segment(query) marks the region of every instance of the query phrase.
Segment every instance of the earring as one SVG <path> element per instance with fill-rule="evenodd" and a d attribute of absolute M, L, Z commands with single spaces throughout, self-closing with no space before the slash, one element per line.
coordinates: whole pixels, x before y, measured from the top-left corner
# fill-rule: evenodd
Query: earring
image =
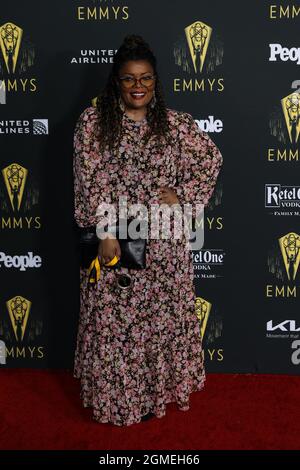
<path fill-rule="evenodd" d="M 155 107 L 157 100 L 155 94 L 155 89 L 153 92 L 153 96 L 151 101 L 150 103 L 150 107 L 153 108 Z"/>
<path fill-rule="evenodd" d="M 119 100 L 119 105 L 120 109 L 124 112 L 125 111 L 125 107 L 122 99 L 120 95 Z"/>

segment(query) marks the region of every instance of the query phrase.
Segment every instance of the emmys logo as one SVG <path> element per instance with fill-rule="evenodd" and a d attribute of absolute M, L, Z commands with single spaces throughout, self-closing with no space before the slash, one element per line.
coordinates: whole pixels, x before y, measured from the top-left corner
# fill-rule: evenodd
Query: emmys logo
<path fill-rule="evenodd" d="M 267 160 L 272 162 L 277 161 L 299 161 L 299 150 L 298 146 L 300 130 L 300 80 L 296 80 L 292 82 L 291 87 L 293 91 L 289 94 L 282 98 L 270 116 L 270 127 L 271 135 L 277 138 L 279 142 L 289 146 L 290 148 L 268 148 Z"/>
<path fill-rule="evenodd" d="M 35 54 L 33 45 L 26 39 L 22 28 L 12 22 L 8 22 L 0 26 L 0 73 L 3 78 L 0 82 L 0 103 L 5 105 L 6 101 L 7 93 L 14 92 L 25 92 L 29 91 L 32 92 L 36 91 L 36 78 L 14 78 L 15 76 L 22 75 L 34 64 Z"/>
<path fill-rule="evenodd" d="M 5 324 L 3 329 L 7 328 L 6 335 L 7 339 L 6 343 L 12 343 L 14 338 L 15 340 L 13 345 L 6 348 L 6 357 L 16 359 L 42 359 L 44 356 L 44 346 L 32 344 L 36 336 L 40 335 L 42 331 L 42 321 L 32 318 L 31 309 L 32 303 L 27 299 L 19 295 L 17 295 L 6 302 L 10 326 Z M 26 336 L 30 344 L 26 345 Z"/>
<path fill-rule="evenodd" d="M 300 236 L 294 232 L 290 232 L 284 236 L 279 239 L 279 243 L 287 275 L 289 281 L 293 281 L 296 279 L 296 275 L 298 270 L 300 258 Z"/>
<path fill-rule="evenodd" d="M 203 339 L 205 334 L 208 318 L 210 314 L 211 308 L 212 307 L 211 303 L 200 297 L 196 297 L 196 301 L 195 305 L 196 313 L 198 319 L 200 323 L 200 334 L 202 341 Z"/>
<path fill-rule="evenodd" d="M 22 200 L 26 181 L 28 173 L 27 169 L 16 163 L 13 163 L 3 169 L 2 172 L 11 206 L 13 211 L 15 212 L 20 210 Z"/>
<path fill-rule="evenodd" d="M 118 0 L 93 0 L 94 5 L 88 6 L 77 6 L 76 16 L 77 20 L 84 21 L 94 20 L 107 21 L 115 21 L 119 20 L 124 21 L 128 20 L 129 16 L 129 6 L 123 5 L 124 1 Z M 95 7 L 95 3 L 100 4 Z"/>
<path fill-rule="evenodd" d="M 297 144 L 299 136 L 300 130 L 300 90 L 298 90 L 285 97 L 281 100 L 281 104 L 289 137 L 291 144 Z"/>
<path fill-rule="evenodd" d="M 208 47 L 212 32 L 212 28 L 206 24 L 200 21 L 198 21 L 190 25 L 185 28 L 185 34 L 193 64 L 194 70 L 196 74 L 202 72 L 205 59 L 207 52 Z"/>
<path fill-rule="evenodd" d="M 0 229 L 8 229 L 39 228 L 41 227 L 40 218 L 39 216 L 23 216 L 18 217 L 18 213 L 23 213 L 29 211 L 33 205 L 37 204 L 38 200 L 38 190 L 32 182 L 27 189 L 28 169 L 17 163 L 13 163 L 2 169 L 2 174 L 7 195 L 7 198 L 4 198 L 4 192 L 0 190 L 2 213 L 6 212 L 13 211 L 13 216 L 6 217 L 2 215 L 0 221 Z"/>
<path fill-rule="evenodd" d="M 271 4 L 269 7 L 269 19 L 274 20 L 292 20 L 297 19 L 300 15 L 300 6 L 293 3 L 288 4 L 280 5 L 282 4 L 275 5 L 277 4 Z"/>
<path fill-rule="evenodd" d="M 4 60 L 5 66 L 8 74 L 13 74 L 16 72 L 16 68 L 20 50 L 23 32 L 21 28 L 16 25 L 12 23 L 6 23 L 0 27 L 0 44 L 2 53 Z M 28 65 L 24 60 L 18 68 L 20 70 L 24 66 Z"/>
<path fill-rule="evenodd" d="M 2 54 L 2 59 L 0 67 L 0 71 L 2 75 L 6 75 L 23 74 L 30 67 L 34 64 L 35 52 L 32 44 L 27 40 L 23 38 L 23 30 L 18 26 L 11 22 L 9 22 L 0 26 L 0 47 Z"/>
<path fill-rule="evenodd" d="M 295 283 L 300 261 L 300 236 L 294 232 L 290 232 L 278 239 L 279 250 L 275 248 L 268 254 L 268 264 L 269 270 L 274 276 L 282 281 L 287 278 L 288 282 L 288 286 L 284 284 L 280 285 L 276 285 L 270 284 L 266 286 L 266 297 L 279 297 L 284 298 L 297 297 L 297 285 L 292 285 Z"/>
<path fill-rule="evenodd" d="M 23 341 L 26 328 L 31 307 L 31 302 L 23 297 L 21 296 L 16 296 L 6 302 L 6 304 L 14 334 L 17 342 L 21 342 Z"/>
<path fill-rule="evenodd" d="M 218 65 L 222 64 L 224 52 L 223 44 L 213 32 L 212 27 L 202 21 L 198 20 L 184 28 L 184 32 L 174 46 L 173 51 L 176 65 L 189 74 L 199 76 L 213 72 Z M 217 91 L 219 92 L 224 90 L 224 78 L 211 78 L 207 79 L 194 78 L 188 79 L 174 78 L 174 91 Z"/>
<path fill-rule="evenodd" d="M 221 316 L 214 311 L 214 315 L 212 317 L 212 304 L 203 298 L 201 297 L 196 297 L 195 304 L 195 312 L 200 324 L 200 336 L 202 342 L 205 347 L 209 345 L 214 343 L 217 339 L 221 337 L 222 331 L 222 320 Z M 219 354 L 224 351 L 220 349 L 206 349 L 209 354 L 209 360 L 223 361 L 223 354 Z"/>

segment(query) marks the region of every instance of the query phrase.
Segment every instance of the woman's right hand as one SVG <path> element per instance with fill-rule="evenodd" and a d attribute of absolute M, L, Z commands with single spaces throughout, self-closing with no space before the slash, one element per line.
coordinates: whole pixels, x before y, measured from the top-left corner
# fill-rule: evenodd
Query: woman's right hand
<path fill-rule="evenodd" d="M 101 264 L 103 265 L 109 262 L 116 256 L 117 256 L 119 260 L 121 256 L 121 250 L 119 242 L 112 234 L 108 233 L 106 238 L 102 240 L 99 241 L 98 250 L 98 255 L 100 263 Z"/>

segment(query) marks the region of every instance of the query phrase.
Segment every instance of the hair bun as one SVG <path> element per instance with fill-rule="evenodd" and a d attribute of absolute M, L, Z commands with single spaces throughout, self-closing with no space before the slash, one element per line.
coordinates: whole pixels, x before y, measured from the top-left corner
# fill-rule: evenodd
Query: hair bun
<path fill-rule="evenodd" d="M 124 39 L 123 44 L 127 49 L 135 49 L 142 46 L 142 47 L 149 48 L 148 44 L 145 41 L 141 36 L 132 34 L 131 35 L 127 35 Z"/>

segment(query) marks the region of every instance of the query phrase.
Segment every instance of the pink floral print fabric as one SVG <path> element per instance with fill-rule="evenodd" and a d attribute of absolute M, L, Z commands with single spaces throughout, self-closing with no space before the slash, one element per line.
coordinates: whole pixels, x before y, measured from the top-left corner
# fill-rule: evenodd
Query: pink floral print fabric
<path fill-rule="evenodd" d="M 80 268 L 80 314 L 75 355 L 74 377 L 80 379 L 83 407 L 92 407 L 94 419 L 99 422 L 125 426 L 140 422 L 143 415 L 152 412 L 159 418 L 166 414 L 166 404 L 176 402 L 178 410 L 189 410 L 189 397 L 191 393 L 202 390 L 205 381 L 204 358 L 200 334 L 200 325 L 195 312 L 195 297 L 194 278 L 191 251 L 186 248 L 186 238 L 179 239 L 148 239 L 146 257 L 146 269 L 136 270 L 121 267 L 117 272 L 128 272 L 133 277 L 132 289 L 121 290 L 116 283 L 116 271 L 102 266 L 99 281 L 95 284 L 88 284 L 87 270 Z M 213 192 L 222 163 L 222 155 L 207 133 L 200 130 L 190 114 L 167 108 L 167 112 L 174 144 L 159 150 L 154 135 L 145 146 L 141 140 L 148 126 L 146 118 L 141 121 L 135 121 L 123 113 L 123 136 L 117 157 L 107 151 L 100 153 L 96 134 L 98 122 L 96 109 L 90 106 L 80 115 L 75 129 L 73 170 L 74 176 L 75 220 L 80 227 L 107 223 L 105 216 L 100 220 L 96 213 L 97 206 L 102 202 L 117 204 L 119 195 L 126 195 L 128 204 L 142 203 L 149 207 L 154 203 L 159 204 L 159 187 L 165 185 L 175 189 L 180 203 L 191 203 L 195 217 L 194 203 L 198 202 L 206 206 Z"/>

